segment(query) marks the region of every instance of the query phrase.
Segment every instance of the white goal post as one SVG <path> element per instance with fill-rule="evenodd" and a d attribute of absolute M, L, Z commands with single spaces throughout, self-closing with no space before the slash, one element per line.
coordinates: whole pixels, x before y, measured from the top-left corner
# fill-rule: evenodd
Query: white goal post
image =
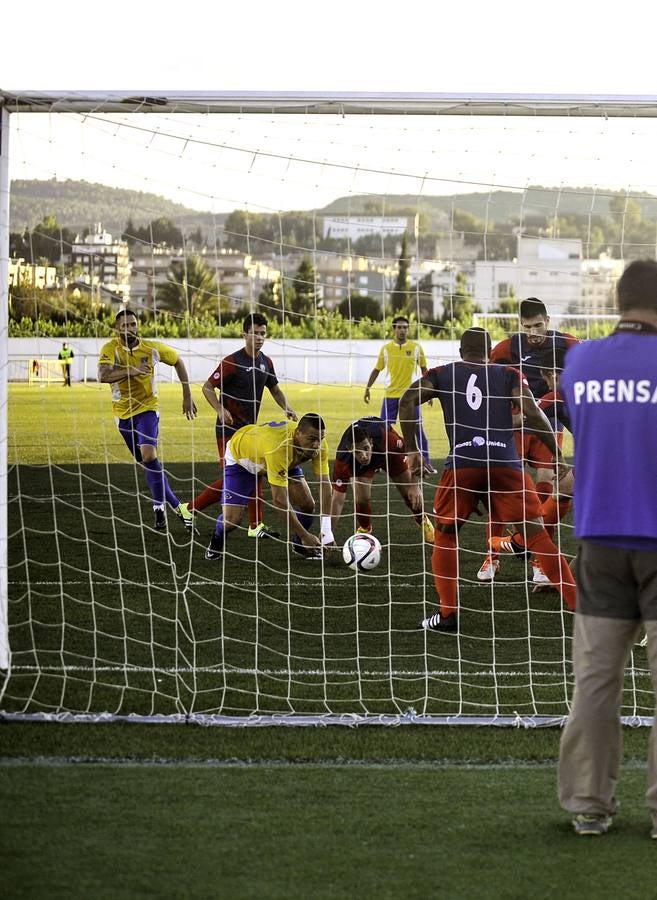
<path fill-rule="evenodd" d="M 456 359 L 455 341 L 470 322 L 490 329 L 496 340 L 517 326 L 510 298 L 545 298 L 553 327 L 592 339 L 614 326 L 613 287 L 626 259 L 654 255 L 657 244 L 657 179 L 653 179 L 657 96 L 280 92 L 0 91 L 0 719 L 117 720 L 241 725 L 392 724 L 560 725 L 568 712 L 572 679 L 569 617 L 555 592 L 534 592 L 530 566 L 509 559 L 498 581 L 483 583 L 476 576 L 486 552 L 485 516 L 471 519 L 459 544 L 460 633 L 446 636 L 418 632 L 418 620 L 437 607 L 430 553 L 393 484 L 381 473 L 374 480 L 371 523 L 384 548 L 382 564 L 368 576 L 323 561 L 316 567 L 297 559 L 284 532 L 281 541 L 250 540 L 244 527 L 233 534 L 219 563 L 203 558 L 218 510 L 212 506 L 195 517 L 200 535 L 189 538 L 169 508 L 167 530 L 155 531 L 144 473 L 133 464 L 112 418 L 109 386 L 96 383 L 96 350 L 108 336 L 111 317 L 123 306 L 139 311 L 141 332 L 176 348 L 187 364 L 200 417 L 189 423 L 180 415 L 180 388 L 173 370 L 160 364 L 160 454 L 175 497 L 187 501 L 218 477 L 213 417 L 200 389 L 221 358 L 241 344 L 240 315 L 257 310 L 270 320 L 264 352 L 272 358 L 282 389 L 299 413 L 318 412 L 326 422 L 331 454 L 348 423 L 379 412 L 384 377 L 377 379 L 369 407 L 362 401 L 365 383 L 390 332 L 391 312 L 404 309 L 432 367 Z M 39 265 L 35 236 L 47 218 L 58 223 L 45 237 L 56 245 L 56 298 L 77 295 L 72 307 L 22 319 L 10 307 L 10 236 Z M 650 723 L 649 676 L 643 647 L 636 646 L 625 683 L 624 722 Z M 436 403 L 422 411 L 433 463 L 441 468 L 447 446 Z M 56 348 L 65 339 L 75 347 L 72 390 L 28 390 L 63 379 Z M 343 542 L 359 524 L 354 497 L 349 493 L 337 540 Z M 570 559 L 576 551 L 570 518 L 556 528 L 554 542 Z M 94 215 L 94 195 L 103 188 L 116 196 L 103 207 L 112 224 Z M 281 420 L 283 413 L 265 392 L 261 421 Z M 65 205 L 59 192 L 65 182 L 77 183 L 75 202 Z M 265 488 L 265 520 L 283 531 Z M 430 510 L 436 479 L 422 481 L 425 507 Z M 30 184 L 48 185 L 35 207 L 30 201 Z M 170 224 L 167 238 L 156 235 L 157 223 Z M 306 473 L 317 504 L 317 479 Z M 34 275 L 34 309 L 42 296 Z"/>

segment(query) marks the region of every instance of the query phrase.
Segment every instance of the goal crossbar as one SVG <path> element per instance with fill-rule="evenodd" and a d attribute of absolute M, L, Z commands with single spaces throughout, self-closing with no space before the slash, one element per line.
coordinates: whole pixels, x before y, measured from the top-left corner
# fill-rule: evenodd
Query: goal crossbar
<path fill-rule="evenodd" d="M 328 92 L 283 91 L 279 92 L 241 91 L 210 92 L 196 91 L 145 92 L 141 91 L 0 91 L 0 106 L 12 112 L 112 113 L 129 111 L 160 113 L 183 113 L 324 114 L 397 115 L 534 116 L 657 117 L 657 95 L 519 94 L 472 93 Z"/>

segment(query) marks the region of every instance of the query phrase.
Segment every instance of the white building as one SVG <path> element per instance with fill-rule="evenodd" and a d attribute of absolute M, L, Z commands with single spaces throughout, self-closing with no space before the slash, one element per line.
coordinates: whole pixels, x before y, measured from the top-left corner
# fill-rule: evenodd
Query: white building
<path fill-rule="evenodd" d="M 581 306 L 582 300 L 582 243 L 580 239 L 561 239 L 518 237 L 517 256 L 514 260 L 475 261 L 475 299 L 483 312 L 487 312 L 513 293 L 517 298 L 539 297 L 554 314 L 565 313 L 569 308 Z"/>
<path fill-rule="evenodd" d="M 102 224 L 97 223 L 93 231 L 82 237 L 77 235 L 71 249 L 71 265 L 82 270 L 81 281 L 93 290 L 98 289 L 109 293 L 126 302 L 130 299 L 130 280 L 131 266 L 127 242 L 113 239 L 111 234 L 103 230 Z"/>
<path fill-rule="evenodd" d="M 57 285 L 57 269 L 53 266 L 34 265 L 26 262 L 23 258 L 15 258 L 9 260 L 8 276 L 9 280 L 9 287 L 17 286 L 28 286 L 40 289 L 54 289 Z"/>
<path fill-rule="evenodd" d="M 444 264 L 438 268 L 432 268 L 428 277 L 424 282 L 425 286 L 429 288 L 431 308 L 427 310 L 435 320 L 441 319 L 445 313 L 449 311 L 449 299 L 457 290 L 457 274 L 464 276 L 463 288 L 469 296 L 474 296 L 475 290 L 475 284 L 473 272 L 467 267 L 463 268 L 448 264 Z"/>
<path fill-rule="evenodd" d="M 610 258 L 607 253 L 602 253 L 598 259 L 582 260 L 582 300 L 583 312 L 595 314 L 605 314 L 612 315 L 617 314 L 615 294 L 616 284 L 625 266 L 624 260 Z"/>
<path fill-rule="evenodd" d="M 406 232 L 415 236 L 417 225 L 417 216 L 361 216 L 328 216 L 323 218 L 323 237 L 356 240 L 364 236 L 375 235 L 387 236 L 402 235 Z"/>
<path fill-rule="evenodd" d="M 221 294 L 234 308 L 255 303 L 266 284 L 280 279 L 280 270 L 261 260 L 254 260 L 251 256 L 240 251 L 223 249 L 218 252 L 204 252 L 200 254 L 202 261 L 214 275 Z M 156 303 L 158 288 L 167 283 L 172 264 L 176 262 L 181 263 L 185 257 L 183 251 L 159 247 L 152 247 L 146 252 L 135 255 L 132 264 L 132 300 L 135 305 L 153 309 Z"/>

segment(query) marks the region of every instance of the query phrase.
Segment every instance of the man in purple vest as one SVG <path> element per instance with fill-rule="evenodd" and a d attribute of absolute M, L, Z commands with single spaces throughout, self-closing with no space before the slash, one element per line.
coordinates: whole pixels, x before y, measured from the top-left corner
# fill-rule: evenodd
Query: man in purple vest
<path fill-rule="evenodd" d="M 657 261 L 637 260 L 627 266 L 617 285 L 617 301 L 621 319 L 614 333 L 605 339 L 581 344 L 569 350 L 560 384 L 572 423 L 575 448 L 575 531 L 580 543 L 577 561 L 578 598 L 573 643 L 575 687 L 571 713 L 561 738 L 558 783 L 560 805 L 572 814 L 576 835 L 601 835 L 607 831 L 618 808 L 616 793 L 622 746 L 620 717 L 625 666 L 643 622 L 647 638 L 647 655 L 653 686 L 657 694 Z M 647 802 L 652 818 L 651 838 L 657 839 L 657 732 L 654 724 L 649 747 Z"/>

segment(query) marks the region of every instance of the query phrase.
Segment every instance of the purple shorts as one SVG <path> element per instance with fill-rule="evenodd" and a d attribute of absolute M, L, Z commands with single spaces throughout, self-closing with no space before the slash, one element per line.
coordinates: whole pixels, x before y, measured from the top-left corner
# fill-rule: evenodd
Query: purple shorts
<path fill-rule="evenodd" d="M 225 465 L 221 503 L 223 505 L 246 506 L 251 498 L 255 496 L 258 479 L 258 475 L 251 473 L 238 464 Z"/>
<path fill-rule="evenodd" d="M 136 415 L 130 418 L 117 420 L 118 429 L 129 449 L 133 452 L 133 448 L 143 445 L 158 446 L 159 414 L 155 411 L 148 411 Z"/>
<path fill-rule="evenodd" d="M 240 464 L 225 465 L 221 505 L 246 506 L 251 498 L 255 496 L 258 480 L 264 473 L 254 474 L 248 471 Z M 302 466 L 296 466 L 289 470 L 289 478 L 305 478 Z"/>

